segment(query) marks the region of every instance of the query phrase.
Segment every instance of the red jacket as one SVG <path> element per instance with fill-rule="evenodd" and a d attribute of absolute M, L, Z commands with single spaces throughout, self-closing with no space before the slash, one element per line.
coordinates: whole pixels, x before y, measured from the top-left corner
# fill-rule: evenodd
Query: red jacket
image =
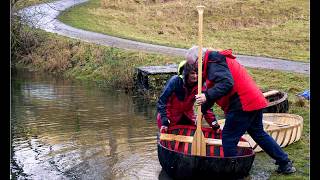
<path fill-rule="evenodd" d="M 207 90 L 205 94 L 208 99 L 215 102 L 223 109 L 226 114 L 230 107 L 235 108 L 237 105 L 230 105 L 230 100 L 234 104 L 238 104 L 235 102 L 240 100 L 241 109 L 244 111 L 250 111 L 262 109 L 267 106 L 267 101 L 258 87 L 254 81 L 243 66 L 238 63 L 235 58 L 232 54 L 232 49 L 218 52 L 210 51 L 208 50 L 205 54 L 204 60 L 203 77 L 204 81 L 206 82 Z"/>
<path fill-rule="evenodd" d="M 162 120 L 169 119 L 170 121 L 170 126 L 177 124 L 181 119 L 184 114 L 190 121 L 195 121 L 196 118 L 194 110 L 195 95 L 197 94 L 197 86 L 192 87 L 192 89 L 188 91 L 184 84 L 183 79 L 176 75 L 168 81 L 163 91 L 158 100 L 157 105 L 158 114 L 157 118 L 159 129 L 163 123 Z M 214 119 L 215 121 L 215 117 L 213 113 L 212 109 L 208 109 L 206 114 L 204 116 L 205 119 L 210 125 Z"/>

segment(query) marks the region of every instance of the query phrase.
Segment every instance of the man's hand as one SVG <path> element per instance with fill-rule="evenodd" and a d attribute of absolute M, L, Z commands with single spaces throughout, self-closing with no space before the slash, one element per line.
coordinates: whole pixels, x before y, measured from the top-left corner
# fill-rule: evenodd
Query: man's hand
<path fill-rule="evenodd" d="M 196 103 L 196 105 L 201 105 L 206 102 L 206 97 L 204 93 L 199 94 L 201 95 L 195 95 Z"/>
<path fill-rule="evenodd" d="M 211 123 L 210 127 L 214 130 L 216 130 L 220 129 L 220 126 L 217 120 L 216 119 Z"/>
<path fill-rule="evenodd" d="M 166 126 L 161 126 L 160 131 L 160 133 L 167 133 L 168 127 Z"/>
<path fill-rule="evenodd" d="M 170 120 L 166 117 L 162 117 L 161 120 L 162 126 L 167 126 L 168 127 L 170 123 Z"/>

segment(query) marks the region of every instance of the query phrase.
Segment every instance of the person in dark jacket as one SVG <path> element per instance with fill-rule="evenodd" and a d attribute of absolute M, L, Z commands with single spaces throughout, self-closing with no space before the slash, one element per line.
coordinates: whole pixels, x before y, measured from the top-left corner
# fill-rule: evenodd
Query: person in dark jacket
<path fill-rule="evenodd" d="M 179 64 L 178 75 L 174 75 L 169 79 L 158 100 L 157 105 L 157 109 L 158 113 L 157 117 L 157 121 L 160 132 L 166 132 L 169 126 L 180 124 L 195 125 L 195 121 L 196 119 L 194 111 L 195 96 L 197 93 L 197 83 L 198 81 L 197 70 L 194 66 L 184 63 L 187 61 L 184 61 Z M 204 117 L 208 124 L 215 130 L 219 129 L 220 127 L 215 117 L 211 108 L 208 108 Z"/>
<path fill-rule="evenodd" d="M 222 131 L 222 144 L 225 157 L 237 156 L 237 145 L 241 137 L 247 131 L 253 139 L 271 158 L 275 159 L 278 166 L 277 172 L 285 174 L 289 174 L 295 172 L 296 170 L 288 156 L 281 148 L 271 136 L 264 131 L 262 120 L 263 116 L 262 109 L 267 106 L 267 101 L 254 81 L 243 66 L 239 64 L 233 55 L 231 49 L 219 51 L 212 51 L 205 48 L 202 49 L 203 71 L 203 81 L 206 87 L 202 94 L 196 96 L 196 104 L 201 106 L 201 111 L 205 116 L 207 109 L 211 108 L 215 103 L 221 107 L 225 114 L 225 124 Z M 193 46 L 187 51 L 186 56 L 187 64 L 193 65 L 197 68 L 198 58 L 198 46 Z"/>

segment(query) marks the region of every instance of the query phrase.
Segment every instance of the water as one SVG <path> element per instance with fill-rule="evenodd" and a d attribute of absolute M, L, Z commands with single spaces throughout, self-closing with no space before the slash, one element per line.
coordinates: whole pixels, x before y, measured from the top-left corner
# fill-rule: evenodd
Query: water
<path fill-rule="evenodd" d="M 150 104 L 140 97 L 127 94 L 121 91 L 103 88 L 94 83 L 73 81 L 42 74 L 20 70 L 12 76 L 11 87 L 11 164 L 12 179 L 35 179 L 58 180 L 62 179 L 129 180 L 170 180 L 168 176 L 162 169 L 158 161 L 156 141 L 157 126 L 155 121 L 156 113 L 156 108 L 154 104 Z M 257 153 L 250 175 L 245 179 L 258 180 L 267 180 L 275 169 L 274 161 L 264 153 Z"/>
<path fill-rule="evenodd" d="M 18 71 L 16 75 L 12 76 L 11 113 L 11 166 L 13 179 L 131 179 L 168 179 L 160 166 L 157 155 L 156 136 L 157 128 L 155 120 L 156 109 L 154 105 L 147 104 L 144 100 L 120 91 L 104 89 L 94 84 L 81 83 L 51 76 L 23 71 Z"/>

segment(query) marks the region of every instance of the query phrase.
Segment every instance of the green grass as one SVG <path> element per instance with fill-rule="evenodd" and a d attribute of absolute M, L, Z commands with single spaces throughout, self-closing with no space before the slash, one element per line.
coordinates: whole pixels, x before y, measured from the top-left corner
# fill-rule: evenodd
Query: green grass
<path fill-rule="evenodd" d="M 28 66 L 33 69 L 43 71 L 59 74 L 64 74 L 67 76 L 85 80 L 94 80 L 108 86 L 112 86 L 120 88 L 131 89 L 133 86 L 133 78 L 135 71 L 135 67 L 150 65 L 162 65 L 180 62 L 182 59 L 178 57 L 165 56 L 157 54 L 151 54 L 133 51 L 126 51 L 116 48 L 100 46 L 72 39 L 65 38 L 54 34 L 38 31 L 37 37 L 46 37 L 39 42 L 37 48 L 30 52 L 30 54 L 21 57 L 16 66 Z"/>
<path fill-rule="evenodd" d="M 223 49 L 232 48 L 235 53 L 288 59 L 298 61 L 309 62 L 310 57 L 309 52 L 309 1 L 305 0 L 292 0 L 276 1 L 272 0 L 268 1 L 264 0 L 226 0 L 222 1 L 211 1 L 206 3 L 206 7 L 204 13 L 204 34 L 203 45 L 207 47 L 219 48 Z M 165 3 L 146 1 L 147 4 L 140 1 L 132 1 L 120 2 L 116 5 L 110 0 L 108 5 L 101 7 L 101 0 L 90 0 L 89 2 L 70 9 L 64 12 L 59 16 L 59 20 L 75 27 L 83 29 L 140 41 L 183 48 L 187 48 L 198 42 L 198 15 L 195 7 L 198 5 L 197 0 L 183 1 L 174 0 Z"/>

